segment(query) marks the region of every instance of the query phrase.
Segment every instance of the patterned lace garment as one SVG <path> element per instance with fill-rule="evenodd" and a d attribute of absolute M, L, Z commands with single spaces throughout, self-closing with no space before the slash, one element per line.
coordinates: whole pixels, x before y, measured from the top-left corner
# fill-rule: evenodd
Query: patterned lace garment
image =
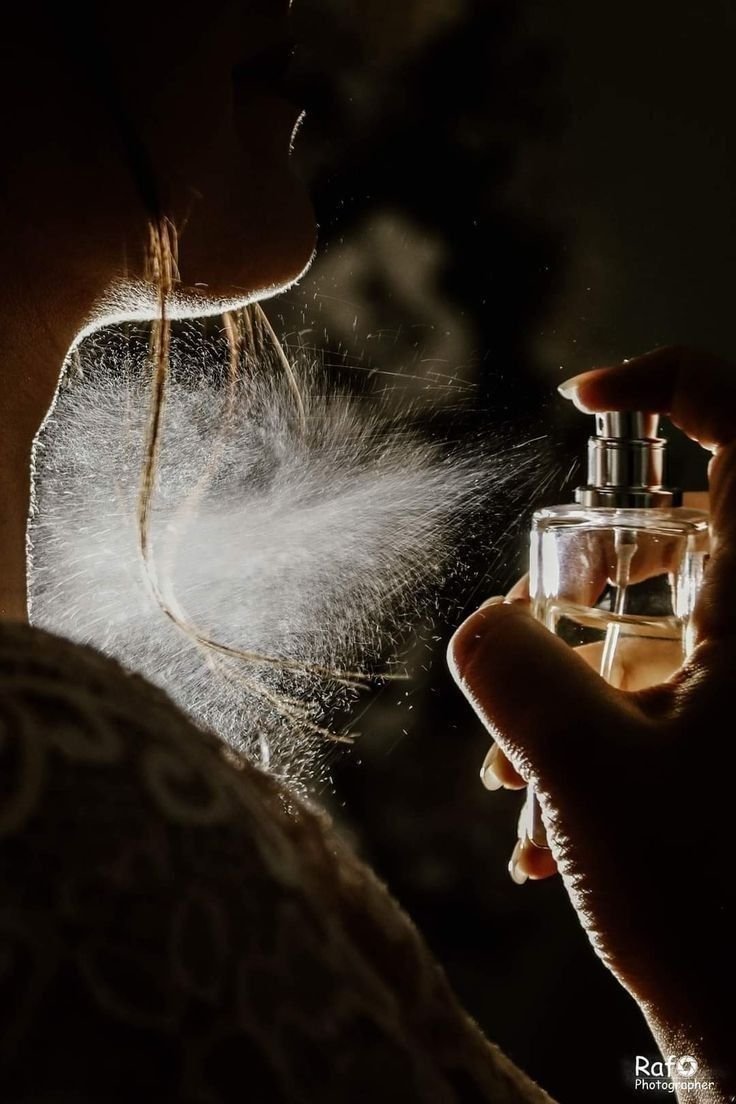
<path fill-rule="evenodd" d="M 2 1104 L 99 1104 L 155 1102 L 270 1104 L 369 1102 L 412 1104 L 542 1104 L 550 1099 L 486 1041 L 456 1002 L 443 975 L 407 918 L 379 883 L 334 834 L 324 816 L 306 808 L 251 765 L 231 762 L 216 739 L 195 728 L 163 694 L 102 656 L 28 627 L 7 624 L 0 626 L 0 1090 Z"/>

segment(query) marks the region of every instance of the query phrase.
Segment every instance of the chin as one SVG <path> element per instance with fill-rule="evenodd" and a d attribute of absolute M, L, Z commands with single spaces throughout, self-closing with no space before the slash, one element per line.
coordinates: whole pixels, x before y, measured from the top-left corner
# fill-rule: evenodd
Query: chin
<path fill-rule="evenodd" d="M 315 254 L 313 246 L 308 257 L 289 272 L 284 272 L 271 279 L 265 278 L 259 282 L 203 284 L 193 285 L 177 284 L 167 298 L 166 309 L 168 318 L 175 320 L 215 315 L 238 309 L 252 302 L 267 299 L 277 295 L 295 284 L 309 269 Z M 88 322 L 77 336 L 77 340 L 104 326 L 131 321 L 154 320 L 160 316 L 160 300 L 157 286 L 150 281 L 135 279 L 121 279 L 113 284 L 94 309 Z"/>
<path fill-rule="evenodd" d="M 282 206 L 277 229 L 266 240 L 254 241 L 248 225 L 208 238 L 206 252 L 187 237 L 182 279 L 176 284 L 167 298 L 166 308 L 169 319 L 183 319 L 214 315 L 237 309 L 255 301 L 270 298 L 293 286 L 311 266 L 316 251 L 316 225 L 308 196 L 295 196 L 293 192 Z M 160 316 L 160 300 L 157 284 L 139 275 L 122 275 L 113 280 L 92 309 L 88 321 L 78 335 L 77 340 L 89 333 L 106 325 L 131 321 L 153 320 Z"/>

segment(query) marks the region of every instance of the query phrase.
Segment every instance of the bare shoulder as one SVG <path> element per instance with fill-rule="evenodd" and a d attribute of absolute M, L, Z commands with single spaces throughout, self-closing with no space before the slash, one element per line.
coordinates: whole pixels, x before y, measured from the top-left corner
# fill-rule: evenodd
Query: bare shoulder
<path fill-rule="evenodd" d="M 461 1009 L 413 926 L 374 876 L 346 848 L 325 818 L 250 765 L 225 754 L 219 740 L 193 726 L 162 693 L 103 656 L 27 626 L 1 625 L 0 630 L 0 1014 L 4 1099 L 98 1100 L 100 1083 L 111 1084 L 109 1101 L 160 1099 L 207 1104 L 242 1100 L 244 1087 L 259 1104 L 304 1101 L 337 1102 L 376 1098 L 437 1104 L 549 1100 L 485 1039 Z"/>

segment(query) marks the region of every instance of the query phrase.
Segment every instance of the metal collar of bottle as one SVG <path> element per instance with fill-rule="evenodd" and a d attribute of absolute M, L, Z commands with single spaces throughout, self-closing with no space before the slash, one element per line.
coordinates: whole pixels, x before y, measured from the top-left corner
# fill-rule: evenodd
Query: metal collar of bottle
<path fill-rule="evenodd" d="M 681 491 L 664 485 L 667 440 L 658 435 L 659 415 L 642 412 L 609 412 L 596 415 L 596 435 L 589 437 L 587 484 L 576 489 L 575 500 L 583 506 L 621 508 L 666 508 L 679 505 L 681 501 Z"/>

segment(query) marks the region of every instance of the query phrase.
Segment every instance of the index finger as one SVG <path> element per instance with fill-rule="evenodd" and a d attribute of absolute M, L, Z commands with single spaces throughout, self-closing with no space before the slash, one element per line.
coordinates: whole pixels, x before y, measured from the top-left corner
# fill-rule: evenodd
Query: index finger
<path fill-rule="evenodd" d="M 594 369 L 573 378 L 560 386 L 561 393 L 572 400 L 578 408 L 588 413 L 616 410 L 637 410 L 666 415 L 693 440 L 712 451 L 736 440 L 736 368 L 730 363 L 705 352 L 674 346 L 661 348 L 623 362 L 615 367 Z"/>

